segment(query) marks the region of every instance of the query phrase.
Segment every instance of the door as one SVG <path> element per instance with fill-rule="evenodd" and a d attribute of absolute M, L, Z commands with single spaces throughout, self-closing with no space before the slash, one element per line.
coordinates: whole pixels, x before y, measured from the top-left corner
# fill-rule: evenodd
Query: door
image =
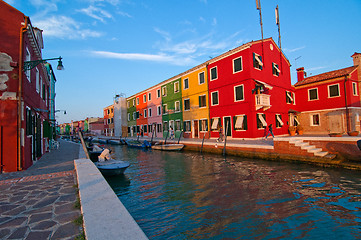
<path fill-rule="evenodd" d="M 225 135 L 231 137 L 232 135 L 231 117 L 224 117 L 224 127 Z"/>
<path fill-rule="evenodd" d="M 198 120 L 193 120 L 193 138 L 198 138 L 199 134 L 198 133 L 198 128 L 199 124 L 198 126 Z"/>

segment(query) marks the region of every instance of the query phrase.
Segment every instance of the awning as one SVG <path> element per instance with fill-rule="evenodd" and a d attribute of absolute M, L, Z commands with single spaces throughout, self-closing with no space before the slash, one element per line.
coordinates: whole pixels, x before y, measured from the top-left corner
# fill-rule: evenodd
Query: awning
<path fill-rule="evenodd" d="M 277 65 L 275 64 L 274 63 L 274 67 L 279 74 L 280 72 L 280 71 Z"/>
<path fill-rule="evenodd" d="M 288 113 L 298 114 L 301 112 L 291 109 L 289 109 Z"/>
<path fill-rule="evenodd" d="M 263 117 L 263 115 L 262 114 L 258 114 L 258 116 L 261 122 L 264 127 L 267 127 L 267 123 Z"/>
<path fill-rule="evenodd" d="M 298 123 L 296 124 L 300 124 L 297 118 L 295 117 L 294 120 Z"/>
<path fill-rule="evenodd" d="M 277 120 L 280 124 L 282 127 L 284 124 L 279 115 L 277 115 L 276 114 Z"/>
<path fill-rule="evenodd" d="M 236 129 L 241 128 L 239 129 L 243 128 L 243 124 L 244 116 L 243 115 L 241 116 L 237 116 L 237 121 L 236 119 L 235 127 Z"/>
<path fill-rule="evenodd" d="M 291 95 L 290 92 L 287 91 L 286 93 L 288 97 L 289 97 L 292 102 L 294 102 L 294 100 Z"/>
<path fill-rule="evenodd" d="M 218 124 L 219 120 L 219 118 L 213 118 L 213 122 L 211 128 L 211 130 L 213 130 L 217 129 Z"/>
<path fill-rule="evenodd" d="M 268 84 L 258 80 L 254 80 L 255 82 L 262 85 L 267 88 L 271 90 L 274 88 Z"/>

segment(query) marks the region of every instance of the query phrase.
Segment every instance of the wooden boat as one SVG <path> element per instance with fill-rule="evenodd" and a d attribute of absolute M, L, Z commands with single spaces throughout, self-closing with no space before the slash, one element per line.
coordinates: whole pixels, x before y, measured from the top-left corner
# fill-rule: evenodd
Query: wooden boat
<path fill-rule="evenodd" d="M 108 140 L 108 144 L 115 145 L 121 145 L 122 144 L 121 141 L 115 140 Z"/>
<path fill-rule="evenodd" d="M 126 142 L 129 147 L 142 148 L 150 148 L 151 146 L 151 144 L 146 140 L 145 140 L 142 142 L 136 141 L 132 141 L 126 140 Z"/>
<path fill-rule="evenodd" d="M 103 150 L 99 150 L 101 151 L 88 151 L 90 160 L 94 161 L 92 162 L 96 162 L 98 161 L 98 157 L 99 157 Z"/>
<path fill-rule="evenodd" d="M 100 162 L 96 162 L 94 163 L 102 174 L 105 176 L 110 176 L 123 174 L 126 169 L 131 165 L 127 162 L 116 160 L 107 160 L 109 161 Z"/>
<path fill-rule="evenodd" d="M 357 141 L 357 145 L 359 149 L 360 151 L 361 149 L 361 140 L 359 140 Z"/>
<path fill-rule="evenodd" d="M 154 145 L 150 148 L 157 150 L 168 151 L 179 151 L 183 149 L 184 145 L 185 144 L 159 144 L 158 145 Z"/>

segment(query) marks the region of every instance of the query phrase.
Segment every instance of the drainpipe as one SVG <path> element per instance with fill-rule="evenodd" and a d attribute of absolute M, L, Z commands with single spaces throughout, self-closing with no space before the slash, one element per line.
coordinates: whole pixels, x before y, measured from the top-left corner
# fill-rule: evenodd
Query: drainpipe
<path fill-rule="evenodd" d="M 208 97 L 207 95 L 208 101 L 208 117 L 209 121 L 208 123 L 210 127 L 208 129 L 208 133 L 209 133 L 208 137 L 210 140 L 211 136 L 211 131 L 212 131 L 211 127 L 212 127 L 210 115 L 210 105 L 211 107 L 210 100 L 210 96 L 208 95 L 209 93 L 209 79 L 208 68 L 209 64 L 207 62 L 206 66 L 207 80 L 207 93 Z"/>
<path fill-rule="evenodd" d="M 347 132 L 350 132 L 350 126 L 349 111 L 347 100 L 347 93 L 346 86 L 347 78 L 347 74 L 345 77 L 344 86 L 344 90 L 345 102 L 346 118 Z"/>
<path fill-rule="evenodd" d="M 23 72 L 23 54 L 24 42 L 23 35 L 27 30 L 28 21 L 28 17 L 24 16 L 25 24 L 20 29 L 19 60 L 19 76 L 18 97 L 18 116 L 17 120 L 18 130 L 18 137 L 17 141 L 18 149 L 18 161 L 17 163 L 18 171 L 24 170 L 22 168 L 22 152 L 21 139 L 22 119 L 22 92 Z"/>

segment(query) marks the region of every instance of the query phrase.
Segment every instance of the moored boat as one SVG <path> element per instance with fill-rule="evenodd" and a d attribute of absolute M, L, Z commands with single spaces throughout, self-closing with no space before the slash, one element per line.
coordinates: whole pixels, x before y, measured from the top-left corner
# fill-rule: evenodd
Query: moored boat
<path fill-rule="evenodd" d="M 142 142 L 136 141 L 132 141 L 126 140 L 126 142 L 129 147 L 142 148 L 149 148 L 151 147 L 151 143 L 146 140 L 145 140 Z"/>
<path fill-rule="evenodd" d="M 106 176 L 110 176 L 123 174 L 126 169 L 131 165 L 127 162 L 116 160 L 107 160 L 109 161 L 100 162 L 96 162 L 94 163 L 102 174 Z"/>
<path fill-rule="evenodd" d="M 158 145 L 154 145 L 150 148 L 157 150 L 168 151 L 179 151 L 183 149 L 184 145 L 185 144 L 159 144 Z"/>

